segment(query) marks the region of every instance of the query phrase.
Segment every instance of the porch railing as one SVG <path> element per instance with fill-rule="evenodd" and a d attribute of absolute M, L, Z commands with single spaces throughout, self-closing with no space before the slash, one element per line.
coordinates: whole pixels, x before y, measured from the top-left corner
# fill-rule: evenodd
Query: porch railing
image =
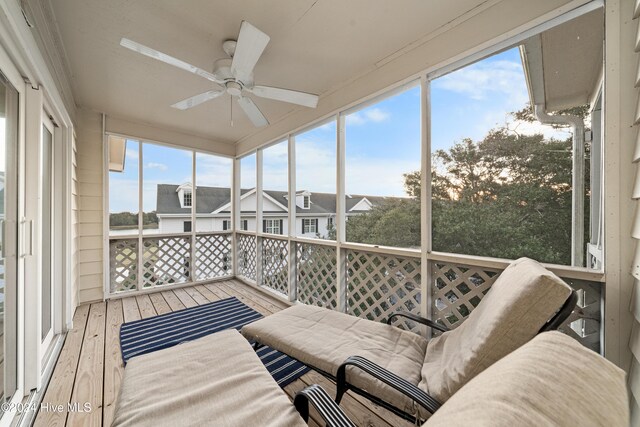
<path fill-rule="evenodd" d="M 290 300 L 338 310 L 341 285 L 345 288 L 346 306 L 344 311 L 356 316 L 378 321 L 386 319 L 395 310 L 405 310 L 428 317 L 450 328 L 458 327 L 478 305 L 508 263 L 504 261 L 452 255 L 441 257 L 435 254 L 428 259 L 427 301 L 423 303 L 422 262 L 419 251 L 397 251 L 386 253 L 382 248 L 354 249 L 352 244 L 338 249 L 336 242 L 289 239 L 285 237 L 238 233 L 238 276 L 248 282 L 266 288 Z M 555 271 L 579 293 L 578 306 L 560 329 L 594 351 L 601 351 L 601 303 L 603 282 L 588 279 L 599 275 L 582 272 L 571 275 L 570 269 Z M 420 326 L 407 320 L 396 325 L 424 334 Z M 338 262 L 343 262 L 344 278 L 338 277 Z"/>
<path fill-rule="evenodd" d="M 168 285 L 196 283 L 233 276 L 232 261 L 232 235 L 228 233 L 197 233 L 195 234 L 155 234 L 139 236 L 118 236 L 109 238 L 109 276 L 110 290 L 111 294 L 141 290 Z"/>
<path fill-rule="evenodd" d="M 355 316 L 381 321 L 398 309 L 429 317 L 450 328 L 458 327 L 477 306 L 509 262 L 503 260 L 435 253 L 427 255 L 427 283 L 423 283 L 423 260 L 419 251 L 388 249 L 351 244 L 341 245 L 329 241 L 293 238 L 242 232 L 235 232 L 237 263 L 233 265 L 233 233 L 206 233 L 115 237 L 110 239 L 110 280 L 112 293 L 132 292 L 165 286 L 189 284 L 231 277 L 235 274 L 248 283 L 261 286 L 289 300 L 344 311 Z M 595 279 L 598 273 L 575 272 L 569 268 L 561 268 L 557 273 L 579 293 L 579 305 L 560 329 L 595 351 L 600 351 L 602 283 Z M 420 333 L 427 333 L 421 326 L 407 320 L 398 322 L 398 326 Z"/>

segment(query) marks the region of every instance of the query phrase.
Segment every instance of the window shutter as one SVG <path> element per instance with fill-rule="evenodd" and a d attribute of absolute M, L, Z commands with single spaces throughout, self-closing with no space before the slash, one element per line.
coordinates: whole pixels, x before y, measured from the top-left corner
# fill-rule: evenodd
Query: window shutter
<path fill-rule="evenodd" d="M 316 233 L 319 233 L 318 223 L 318 219 L 316 219 L 318 218 L 314 219 L 315 223 L 315 227 Z"/>
<path fill-rule="evenodd" d="M 283 221 L 281 218 L 279 221 L 279 234 L 283 234 Z"/>
<path fill-rule="evenodd" d="M 266 232 L 266 220 L 263 220 L 263 227 L 262 232 Z"/>
<path fill-rule="evenodd" d="M 301 221 L 302 228 L 302 232 L 303 234 L 305 233 L 304 222 L 304 218 L 302 218 Z"/>

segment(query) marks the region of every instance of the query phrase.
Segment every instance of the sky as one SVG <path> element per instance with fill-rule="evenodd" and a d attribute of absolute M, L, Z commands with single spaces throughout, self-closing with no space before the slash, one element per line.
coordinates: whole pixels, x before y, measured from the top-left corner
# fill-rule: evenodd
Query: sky
<path fill-rule="evenodd" d="M 529 100 L 518 48 L 513 48 L 431 81 L 431 127 L 432 150 L 447 149 L 464 138 L 482 139 L 490 129 L 507 124 L 508 128 L 522 134 L 543 133 L 548 137 L 567 138 L 571 133 L 535 123 L 516 122 L 508 113 L 523 108 Z M 402 174 L 420 170 L 420 88 L 417 84 L 401 92 L 348 115 L 346 119 L 346 193 L 382 196 L 405 196 Z M 336 192 L 336 123 L 328 122 L 296 136 L 296 191 Z M 144 211 L 155 210 L 155 191 L 158 183 L 180 184 L 191 181 L 191 152 L 184 150 L 143 143 Z M 137 211 L 137 166 L 139 150 L 137 141 L 127 141 L 126 169 L 123 173 L 110 173 L 110 212 Z M 287 142 L 283 141 L 265 149 L 263 153 L 263 187 L 267 190 L 287 191 Z M 198 153 L 196 161 L 197 184 L 201 186 L 231 186 L 231 159 Z M 241 184 L 244 189 L 256 186 L 255 154 L 241 159 Z"/>

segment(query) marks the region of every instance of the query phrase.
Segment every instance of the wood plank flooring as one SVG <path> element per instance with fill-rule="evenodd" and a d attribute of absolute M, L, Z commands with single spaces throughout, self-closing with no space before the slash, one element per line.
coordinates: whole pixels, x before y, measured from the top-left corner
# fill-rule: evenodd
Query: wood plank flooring
<path fill-rule="evenodd" d="M 39 411 L 34 426 L 110 426 L 113 419 L 116 401 L 124 370 L 119 345 L 119 328 L 122 323 L 150 317 L 234 296 L 244 303 L 266 316 L 287 307 L 287 303 L 268 293 L 236 280 L 230 280 L 191 287 L 168 290 L 156 293 L 78 306 L 74 318 L 74 328 L 68 334 L 43 399 L 44 404 L 53 406 L 87 402 L 91 404 L 91 412 Z M 412 425 L 361 397 L 348 393 L 343 399 L 341 405 L 350 418 L 359 426 L 375 427 L 408 426 Z M 311 384 L 321 384 L 331 395 L 335 395 L 335 384 L 315 371 L 311 371 L 286 387 L 285 391 L 291 399 L 298 391 Z M 309 425 L 316 427 L 324 424 L 312 410 Z"/>

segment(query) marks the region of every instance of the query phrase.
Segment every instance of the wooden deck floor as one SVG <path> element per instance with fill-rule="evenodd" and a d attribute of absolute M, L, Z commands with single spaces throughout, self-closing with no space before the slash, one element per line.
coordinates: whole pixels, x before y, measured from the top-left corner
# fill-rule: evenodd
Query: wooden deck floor
<path fill-rule="evenodd" d="M 118 333 L 121 323 L 150 317 L 234 296 L 264 315 L 268 315 L 287 307 L 286 303 L 268 294 L 235 280 L 170 290 L 152 294 L 78 306 L 74 318 L 74 328 L 68 333 L 42 404 L 49 407 L 64 405 L 64 411 L 39 411 L 34 426 L 109 426 L 113 418 L 114 410 L 123 372 Z M 411 424 L 358 396 L 348 394 L 342 401 L 341 406 L 358 426 L 410 426 Z M 321 384 L 330 394 L 335 395 L 335 384 L 316 372 L 311 371 L 284 389 L 291 398 L 298 391 L 310 384 Z M 67 403 L 84 405 L 85 401 L 91 404 L 91 412 L 67 412 Z M 310 426 L 322 425 L 312 412 Z"/>

